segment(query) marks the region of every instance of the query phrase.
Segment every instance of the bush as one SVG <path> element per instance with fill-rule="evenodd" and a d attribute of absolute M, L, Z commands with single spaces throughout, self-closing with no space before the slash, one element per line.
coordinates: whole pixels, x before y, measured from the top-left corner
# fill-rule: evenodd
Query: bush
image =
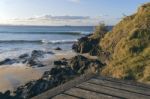
<path fill-rule="evenodd" d="M 107 64 L 107 66 L 103 69 L 102 74 L 115 77 L 117 78 L 135 80 L 143 82 L 150 82 L 150 64 L 149 66 L 150 62 L 150 3 L 149 3 L 139 8 L 139 9 L 137 13 L 131 16 L 129 16 L 125 18 L 118 24 L 114 27 L 112 31 L 108 32 L 100 43 L 102 50 L 105 50 L 111 53 L 112 55 L 111 59 Z"/>
<path fill-rule="evenodd" d="M 92 36 L 94 38 L 100 38 L 100 39 L 104 37 L 104 36 L 108 31 L 107 26 L 106 28 L 105 24 L 101 24 L 101 22 L 99 25 L 95 26 L 94 32 Z"/>

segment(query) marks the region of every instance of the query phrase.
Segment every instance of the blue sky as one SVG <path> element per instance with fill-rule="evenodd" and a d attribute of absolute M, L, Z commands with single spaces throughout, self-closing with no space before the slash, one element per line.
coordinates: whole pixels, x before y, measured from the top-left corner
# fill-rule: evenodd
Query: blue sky
<path fill-rule="evenodd" d="M 113 25 L 117 23 L 123 16 L 124 15 L 129 15 L 136 12 L 138 6 L 139 6 L 144 3 L 149 2 L 150 2 L 150 0 L 0 0 L 0 24 L 13 24 L 18 25 L 22 24 L 23 25 L 95 25 L 99 23 L 99 22 L 103 22 L 109 25 Z"/>

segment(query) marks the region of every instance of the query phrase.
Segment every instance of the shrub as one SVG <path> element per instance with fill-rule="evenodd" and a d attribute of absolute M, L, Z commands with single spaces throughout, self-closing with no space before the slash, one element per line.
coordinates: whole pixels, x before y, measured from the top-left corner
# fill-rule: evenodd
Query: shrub
<path fill-rule="evenodd" d="M 111 53 L 112 55 L 111 59 L 107 64 L 107 66 L 103 69 L 102 74 L 115 77 L 117 78 L 135 80 L 143 82 L 150 82 L 150 37 L 150 3 L 146 4 L 143 5 L 143 6 L 139 8 L 137 13 L 133 15 L 129 16 L 125 18 L 118 24 L 113 28 L 113 30 L 107 33 L 100 43 L 102 50 L 105 50 Z"/>
<path fill-rule="evenodd" d="M 105 24 L 101 24 L 101 22 L 99 25 L 95 26 L 94 32 L 92 36 L 92 38 L 100 38 L 100 39 L 104 37 L 104 36 L 108 31 L 107 26 L 106 28 Z"/>

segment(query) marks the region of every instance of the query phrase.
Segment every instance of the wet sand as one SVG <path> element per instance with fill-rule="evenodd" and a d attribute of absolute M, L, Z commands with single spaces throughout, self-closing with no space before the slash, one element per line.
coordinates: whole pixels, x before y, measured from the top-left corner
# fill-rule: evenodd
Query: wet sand
<path fill-rule="evenodd" d="M 39 67 L 34 68 L 27 66 L 24 64 L 16 64 L 8 66 L 9 65 L 5 66 L 7 65 L 3 66 L 0 66 L 0 92 L 4 92 L 8 90 L 11 90 L 12 91 L 19 86 L 23 85 L 28 82 L 33 80 L 37 80 L 38 79 L 43 75 L 44 71 L 48 71 L 49 70 L 54 66 L 53 64 L 54 60 L 58 60 L 62 58 L 67 58 L 67 59 L 72 57 L 76 55 L 75 53 L 71 52 L 61 52 L 59 53 L 58 53 L 51 57 L 47 60 L 46 59 L 45 64 L 48 66 L 37 68 Z"/>
<path fill-rule="evenodd" d="M 42 76 L 42 72 L 40 72 L 37 70 L 33 68 L 24 66 L 15 66 L 9 67 L 11 66 L 7 66 L 3 67 L 0 67 L 0 90 L 1 92 L 5 92 L 7 90 L 12 90 L 17 87 L 28 82 L 29 81 L 38 79 Z"/>

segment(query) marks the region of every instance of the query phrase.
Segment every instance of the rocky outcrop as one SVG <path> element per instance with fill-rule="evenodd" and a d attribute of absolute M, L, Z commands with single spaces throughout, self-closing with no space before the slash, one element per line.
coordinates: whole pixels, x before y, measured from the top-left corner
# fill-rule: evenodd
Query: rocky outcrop
<path fill-rule="evenodd" d="M 53 50 L 63 50 L 59 47 L 58 47 Z"/>
<path fill-rule="evenodd" d="M 78 38 L 78 42 L 74 43 L 72 47 L 73 50 L 78 53 L 91 53 L 91 55 L 97 55 L 97 53 L 98 53 L 96 49 L 100 47 L 98 47 L 99 41 L 101 39 L 98 38 L 94 39 L 90 38 L 91 36 L 92 35 L 88 35 L 86 36 L 79 39 Z"/>
<path fill-rule="evenodd" d="M 72 47 L 72 48 L 75 52 L 83 54 L 84 53 L 88 53 L 93 56 L 99 56 L 101 52 L 101 48 L 100 48 L 99 44 L 101 40 L 110 29 L 111 31 L 112 27 L 110 26 L 106 26 L 103 24 L 101 24 L 97 26 L 96 25 L 95 30 L 93 34 L 90 34 L 86 36 L 79 39 L 78 38 L 78 42 L 74 43 Z"/>
<path fill-rule="evenodd" d="M 0 62 L 0 65 L 8 65 L 16 63 L 18 63 L 20 62 L 16 59 L 12 59 L 8 58 Z"/>
<path fill-rule="evenodd" d="M 76 56 L 71 59 L 64 59 L 57 61 L 54 62 L 54 63 L 56 66 L 49 71 L 46 71 L 40 79 L 36 81 L 32 81 L 23 86 L 20 87 L 15 91 L 16 97 L 21 98 L 29 98 L 41 93 L 47 90 L 57 86 L 64 83 L 73 78 L 84 73 L 89 71 L 89 70 L 93 72 L 99 72 L 97 71 L 105 65 L 100 62 L 100 61 L 93 59 L 89 59 L 83 56 L 80 55 Z"/>
<path fill-rule="evenodd" d="M 30 55 L 27 53 L 23 54 L 16 58 L 12 59 L 9 58 L 4 60 L 0 62 L 0 65 L 11 65 L 17 63 L 21 63 L 26 64 L 30 66 L 44 67 L 42 66 L 44 66 L 41 61 L 40 58 L 44 58 L 44 55 L 47 54 L 55 54 L 51 52 L 46 52 L 39 50 L 34 50 L 30 53 L 32 54 Z"/>
<path fill-rule="evenodd" d="M 98 60 L 94 59 L 89 59 L 81 55 L 79 55 L 74 57 L 69 61 L 69 63 L 71 68 L 77 73 L 82 74 L 86 72 L 88 71 L 86 70 L 91 70 L 92 68 L 95 70 L 91 71 L 95 73 L 98 72 L 99 68 L 101 68 L 105 65 L 103 64 Z"/>
<path fill-rule="evenodd" d="M 67 59 L 63 58 L 63 59 L 56 61 L 54 61 L 54 65 L 58 66 L 63 65 L 67 66 L 68 64 Z"/>
<path fill-rule="evenodd" d="M 34 50 L 33 52 L 32 50 L 31 57 L 27 59 L 27 64 L 31 66 L 43 67 L 44 66 L 39 59 L 40 58 L 44 58 L 44 54 L 46 54 L 46 52 L 38 50 Z"/>
<path fill-rule="evenodd" d="M 17 97 L 9 95 L 12 93 L 9 91 L 4 92 L 6 93 L 0 93 L 0 99 L 17 99 Z"/>

